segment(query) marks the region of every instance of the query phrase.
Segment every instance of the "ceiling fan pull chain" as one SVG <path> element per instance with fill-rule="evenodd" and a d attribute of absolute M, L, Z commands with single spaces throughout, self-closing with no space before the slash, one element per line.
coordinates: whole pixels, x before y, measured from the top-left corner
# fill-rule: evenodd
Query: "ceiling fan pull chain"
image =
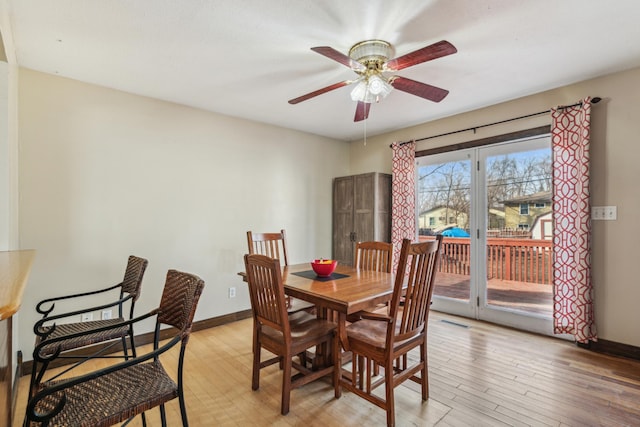
<path fill-rule="evenodd" d="M 364 146 L 366 146 L 367 140 L 367 119 L 363 120 L 364 124 Z"/>

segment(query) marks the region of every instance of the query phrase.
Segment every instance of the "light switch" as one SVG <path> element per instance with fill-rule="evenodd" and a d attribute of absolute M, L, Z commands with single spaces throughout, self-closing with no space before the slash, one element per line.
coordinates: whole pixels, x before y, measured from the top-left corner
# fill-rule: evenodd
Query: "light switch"
<path fill-rule="evenodd" d="M 591 210 L 591 220 L 617 220 L 617 206 L 593 206 Z"/>
<path fill-rule="evenodd" d="M 604 209 L 604 219 L 607 220 L 616 220 L 617 218 L 617 207 L 615 206 L 605 206 Z"/>
<path fill-rule="evenodd" d="M 592 206 L 591 211 L 591 216 L 592 220 L 603 220 L 604 218 L 604 207 L 598 206 Z"/>

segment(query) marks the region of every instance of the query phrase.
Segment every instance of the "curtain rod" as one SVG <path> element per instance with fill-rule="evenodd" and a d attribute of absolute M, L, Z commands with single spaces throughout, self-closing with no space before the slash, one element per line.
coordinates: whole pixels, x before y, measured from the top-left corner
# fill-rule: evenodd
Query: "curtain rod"
<path fill-rule="evenodd" d="M 487 124 L 480 125 L 464 129 L 449 132 L 413 140 L 399 143 L 399 145 L 404 145 L 412 142 L 416 142 L 450 135 L 470 131 L 475 131 L 480 128 L 486 127 L 532 117 L 544 114 L 550 113 L 551 109 L 539 112 L 508 119 Z M 584 103 L 579 102 L 571 105 L 557 107 L 560 109 L 571 108 L 571 107 L 580 106 Z M 594 105 L 595 104 L 601 101 L 601 97 L 593 97 L 591 101 Z"/>

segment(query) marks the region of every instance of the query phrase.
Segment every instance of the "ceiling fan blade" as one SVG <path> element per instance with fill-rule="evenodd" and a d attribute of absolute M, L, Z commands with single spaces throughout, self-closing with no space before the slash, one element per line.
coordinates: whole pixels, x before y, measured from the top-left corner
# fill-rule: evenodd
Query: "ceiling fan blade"
<path fill-rule="evenodd" d="M 348 56 L 328 46 L 321 46 L 312 48 L 310 49 L 318 53 L 342 64 L 356 71 L 365 71 L 366 67 L 362 64 L 354 60 Z"/>
<path fill-rule="evenodd" d="M 370 103 L 366 103 L 361 101 L 358 101 L 354 119 L 354 122 L 358 122 L 364 120 L 366 120 L 368 117 L 371 105 Z"/>
<path fill-rule="evenodd" d="M 447 96 L 450 91 L 443 89 L 410 79 L 398 76 L 395 76 L 389 79 L 389 83 L 396 89 L 421 97 L 434 102 L 439 102 Z"/>
<path fill-rule="evenodd" d="M 457 49 L 447 41 L 444 40 L 425 47 L 388 61 L 385 66 L 386 70 L 393 71 L 397 71 L 421 63 L 432 60 L 458 52 Z"/>
<path fill-rule="evenodd" d="M 291 104 L 295 104 L 309 99 L 328 92 L 339 88 L 343 87 L 352 83 L 353 82 L 349 80 L 345 80 L 347 81 L 340 82 L 320 89 L 301 96 L 290 100 L 287 102 Z"/>

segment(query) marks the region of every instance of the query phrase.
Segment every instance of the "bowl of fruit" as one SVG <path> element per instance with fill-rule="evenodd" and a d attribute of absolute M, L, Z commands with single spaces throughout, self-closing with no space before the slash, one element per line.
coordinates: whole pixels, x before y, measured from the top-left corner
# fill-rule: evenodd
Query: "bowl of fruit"
<path fill-rule="evenodd" d="M 333 273 L 336 268 L 338 261 L 329 259 L 317 259 L 313 261 L 312 260 L 311 265 L 313 270 L 317 276 L 322 277 L 329 277 Z"/>

